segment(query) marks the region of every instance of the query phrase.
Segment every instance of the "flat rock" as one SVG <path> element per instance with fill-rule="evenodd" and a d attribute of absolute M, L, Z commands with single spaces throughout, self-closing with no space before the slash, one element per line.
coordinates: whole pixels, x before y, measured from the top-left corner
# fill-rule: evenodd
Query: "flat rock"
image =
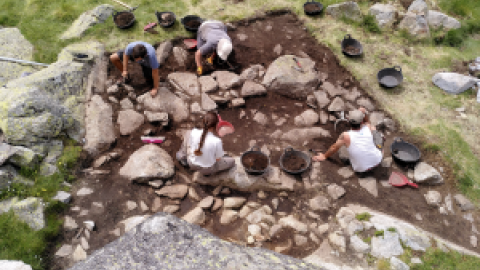
<path fill-rule="evenodd" d="M 345 104 L 342 98 L 338 97 L 335 97 L 330 105 L 329 104 L 328 111 L 333 112 L 345 111 Z"/>
<path fill-rule="evenodd" d="M 432 206 L 439 207 L 442 201 L 442 197 L 440 193 L 437 191 L 429 190 L 424 196 L 427 202 L 427 204 Z"/>
<path fill-rule="evenodd" d="M 132 154 L 129 158 L 124 166 L 119 170 L 119 175 L 128 179 L 129 181 L 146 182 L 150 180 L 161 179 L 169 179 L 175 172 L 175 166 L 172 157 L 162 148 L 154 144 L 146 144 Z"/>
<path fill-rule="evenodd" d="M 388 4 L 384 4 L 376 3 L 376 4 L 369 8 L 369 14 L 375 16 L 377 23 L 379 27 L 384 28 L 391 27 L 396 21 L 398 14 L 397 10 L 396 10 L 395 6 Z"/>
<path fill-rule="evenodd" d="M 168 124 L 169 118 L 167 113 L 163 112 L 158 112 L 144 111 L 144 114 L 149 122 L 160 122 Z"/>
<path fill-rule="evenodd" d="M 63 203 L 67 204 L 71 202 L 72 196 L 71 194 L 64 191 L 58 191 L 56 195 L 51 199 L 59 201 Z"/>
<path fill-rule="evenodd" d="M 77 191 L 76 195 L 80 197 L 92 194 L 94 192 L 93 189 L 85 187 L 83 187 Z"/>
<path fill-rule="evenodd" d="M 168 205 L 163 208 L 163 212 L 172 214 L 178 212 L 180 210 L 180 206 L 178 205 Z"/>
<path fill-rule="evenodd" d="M 362 95 L 361 94 L 355 86 L 351 91 L 349 91 L 345 92 L 343 97 L 348 101 L 353 102 L 358 98 Z"/>
<path fill-rule="evenodd" d="M 197 206 L 203 209 L 207 209 L 211 208 L 214 202 L 215 201 L 213 196 L 210 196 L 206 197 L 199 202 Z"/>
<path fill-rule="evenodd" d="M 173 49 L 173 46 L 171 40 L 166 40 L 165 42 L 161 43 L 159 47 L 156 50 L 156 54 L 157 60 L 160 65 L 163 65 L 168 57 L 169 57 Z"/>
<path fill-rule="evenodd" d="M 294 241 L 296 246 L 298 247 L 306 245 L 308 242 L 308 238 L 304 236 L 297 234 L 295 234 L 294 237 Z"/>
<path fill-rule="evenodd" d="M 206 93 L 202 93 L 201 98 L 201 106 L 203 110 L 209 112 L 207 111 L 212 111 L 217 109 L 217 105 Z"/>
<path fill-rule="evenodd" d="M 466 211 L 473 210 L 475 207 L 464 195 L 460 194 L 456 194 L 454 197 L 454 199 L 456 203 L 461 209 L 462 211 Z"/>
<path fill-rule="evenodd" d="M 339 249 L 340 252 L 345 252 L 346 250 L 346 239 L 344 235 L 343 235 L 341 231 L 336 231 L 334 232 L 329 234 L 328 238 L 330 243 L 334 246 Z"/>
<path fill-rule="evenodd" d="M 324 108 L 330 103 L 330 99 L 328 97 L 327 93 L 324 91 L 315 91 L 313 94 L 317 102 L 319 109 L 323 109 Z"/>
<path fill-rule="evenodd" d="M 162 188 L 159 190 L 155 191 L 156 194 L 160 196 L 164 196 L 169 198 L 172 199 L 183 199 L 186 195 L 188 191 L 188 187 L 187 185 L 179 184 L 175 184 L 177 185 L 166 186 Z"/>
<path fill-rule="evenodd" d="M 363 17 L 360 9 L 357 3 L 353 1 L 347 1 L 349 2 L 344 2 L 337 4 L 329 5 L 326 9 L 326 13 L 337 19 L 342 19 L 340 18 L 345 17 L 355 21 L 361 21 Z"/>
<path fill-rule="evenodd" d="M 280 191 L 284 190 L 289 191 L 293 191 L 296 181 L 294 177 L 285 173 L 277 167 L 273 166 L 269 166 L 264 174 L 256 176 L 247 174 L 240 160 L 240 157 L 235 157 L 236 166 L 227 171 L 206 177 L 196 171 L 193 176 L 193 182 L 205 185 L 229 187 L 236 190 L 247 191 L 270 190 L 276 190 Z"/>
<path fill-rule="evenodd" d="M 185 66 L 188 59 L 188 52 L 184 49 L 180 47 L 173 47 L 173 54 L 176 61 L 180 67 L 184 67 Z"/>
<path fill-rule="evenodd" d="M 215 198 L 213 205 L 211 209 L 212 212 L 216 211 L 222 207 L 223 205 L 223 200 L 220 198 Z"/>
<path fill-rule="evenodd" d="M 426 17 L 427 15 L 420 14 L 416 14 L 412 12 L 407 12 L 403 19 L 400 23 L 398 27 L 400 28 L 398 29 L 404 29 L 410 33 L 412 35 L 418 38 L 426 38 L 430 36 L 430 31 Z"/>
<path fill-rule="evenodd" d="M 444 180 L 440 173 L 433 167 L 428 164 L 424 162 L 419 162 L 415 167 L 414 172 L 414 176 L 413 178 L 416 183 L 430 185 L 436 185 L 443 184 Z"/>
<path fill-rule="evenodd" d="M 336 200 L 342 197 L 346 192 L 344 188 L 336 184 L 332 184 L 327 187 L 327 193 L 335 200 Z"/>
<path fill-rule="evenodd" d="M 64 244 L 55 254 L 55 256 L 60 257 L 66 257 L 70 255 L 73 251 L 73 249 L 72 245 L 66 244 Z"/>
<path fill-rule="evenodd" d="M 303 113 L 296 117 L 295 116 L 294 122 L 296 126 L 312 126 L 317 123 L 318 123 L 319 119 L 319 115 L 313 110 L 310 109 L 303 112 Z"/>
<path fill-rule="evenodd" d="M 360 186 L 366 190 L 372 195 L 375 197 L 378 197 L 378 193 L 377 182 L 375 178 L 371 177 L 368 177 L 364 178 L 359 178 L 358 181 Z"/>
<path fill-rule="evenodd" d="M 189 117 L 189 108 L 185 102 L 174 94 L 167 88 L 163 87 L 159 87 L 158 91 L 156 96 L 152 98 L 151 94 L 148 92 L 138 97 L 137 101 L 144 106 L 145 110 L 156 112 L 165 112 L 172 116 L 173 121 L 177 123 L 182 122 Z"/>
<path fill-rule="evenodd" d="M 113 124 L 113 110 L 110 104 L 103 101 L 102 97 L 98 95 L 94 95 L 91 99 L 86 108 L 85 131 L 86 129 L 84 150 L 94 157 L 98 155 L 102 152 L 110 148 L 111 144 L 116 140 L 115 130 Z"/>
<path fill-rule="evenodd" d="M 167 81 L 172 85 L 174 86 L 176 90 L 181 92 L 190 96 L 199 96 L 201 92 L 200 91 L 200 86 L 196 75 L 192 73 L 184 72 L 173 72 L 175 73 L 170 73 L 167 77 Z"/>
<path fill-rule="evenodd" d="M 308 230 L 308 225 L 300 221 L 291 215 L 289 215 L 289 216 L 281 218 L 280 219 L 278 223 L 279 224 L 284 227 L 288 227 L 296 231 L 301 232 L 307 232 Z"/>
<path fill-rule="evenodd" d="M 399 234 L 385 230 L 384 232 L 384 236 L 372 237 L 372 248 L 371 255 L 377 258 L 388 258 L 401 255 L 404 251 L 399 240 Z"/>
<path fill-rule="evenodd" d="M 84 261 L 87 257 L 87 253 L 85 251 L 81 246 L 82 245 L 77 245 L 77 246 L 72 255 L 72 258 L 74 262 Z"/>
<path fill-rule="evenodd" d="M 428 13 L 428 23 L 431 28 L 438 29 L 440 28 L 446 31 L 453 29 L 457 29 L 461 27 L 461 23 L 456 19 L 438 11 L 433 10 L 429 10 Z"/>
<path fill-rule="evenodd" d="M 476 81 L 474 77 L 462 75 L 462 74 L 447 72 L 441 72 L 435 74 L 432 79 L 433 83 L 440 88 L 446 92 L 450 94 L 459 94 L 471 88 L 475 85 Z"/>
<path fill-rule="evenodd" d="M 242 197 L 227 197 L 229 198 L 225 198 L 223 202 L 223 207 L 226 208 L 239 208 L 245 203 L 247 199 Z"/>
<path fill-rule="evenodd" d="M 206 217 L 205 213 L 204 212 L 201 207 L 196 207 L 185 215 L 182 219 L 192 224 L 201 225 L 205 223 Z"/>
<path fill-rule="evenodd" d="M 328 210 L 330 207 L 330 203 L 327 197 L 320 195 L 317 196 L 309 200 L 309 205 L 311 209 L 315 211 L 320 210 Z"/>
<path fill-rule="evenodd" d="M 132 102 L 129 98 L 125 98 L 120 101 L 120 105 L 123 110 L 129 110 L 129 109 L 133 110 L 134 108 L 134 106 Z"/>
<path fill-rule="evenodd" d="M 366 254 L 370 252 L 371 249 L 369 244 L 366 243 L 356 235 L 354 235 L 350 237 L 350 246 L 355 252 L 360 253 Z"/>
<path fill-rule="evenodd" d="M 265 72 L 265 68 L 261 65 L 257 64 L 258 65 L 253 65 L 243 71 L 240 76 L 240 79 L 245 82 L 248 81 L 255 81 L 261 77 L 262 77 Z"/>
<path fill-rule="evenodd" d="M 232 100 L 231 99 L 231 103 L 232 107 L 239 107 L 245 105 L 245 100 L 242 98 L 236 98 Z"/>
<path fill-rule="evenodd" d="M 232 72 L 226 71 L 214 71 L 211 76 L 216 79 L 220 89 L 223 90 L 228 90 L 236 86 L 239 86 L 242 82 L 242 81 L 238 75 Z"/>
<path fill-rule="evenodd" d="M 308 58 L 297 58 L 304 72 L 292 72 L 292 65 L 295 63 L 293 55 L 285 55 L 281 56 L 271 63 L 267 70 L 262 83 L 266 88 L 279 94 L 295 98 L 304 97 L 304 98 L 314 90 L 318 84 L 319 81 L 317 72 L 315 69 L 315 62 Z"/>
<path fill-rule="evenodd" d="M 265 114 L 261 112 L 257 112 L 254 117 L 253 120 L 259 124 L 261 125 L 265 125 L 269 122 L 268 118 Z"/>
<path fill-rule="evenodd" d="M 332 84 L 329 82 L 324 82 L 321 86 L 322 89 L 327 93 L 328 93 L 331 98 L 335 98 L 334 97 L 343 95 L 345 92 L 345 90 L 344 89 L 340 87 L 336 87 Z"/>
<path fill-rule="evenodd" d="M 78 228 L 78 224 L 76 222 L 73 218 L 69 216 L 65 216 L 65 217 L 64 221 L 63 226 L 65 230 L 70 230 L 68 231 L 74 230 Z"/>
<path fill-rule="evenodd" d="M 263 95 L 267 93 L 267 89 L 262 85 L 254 82 L 252 81 L 246 81 L 243 85 L 241 91 L 241 96 L 244 97 L 255 96 L 259 95 Z"/>
<path fill-rule="evenodd" d="M 395 257 L 391 257 L 390 260 L 390 266 L 391 270 L 410 270 L 410 267 L 402 261 L 399 259 Z"/>
<path fill-rule="evenodd" d="M 214 92 L 218 90 L 218 84 L 216 80 L 210 76 L 202 76 L 198 78 L 198 81 L 200 85 L 201 91 L 204 93 L 210 93 Z"/>
<path fill-rule="evenodd" d="M 145 120 L 145 116 L 133 110 L 122 110 L 124 111 L 120 111 L 118 116 L 117 123 L 118 123 L 121 135 L 128 135 L 132 133 L 137 129 L 143 124 Z"/>
<path fill-rule="evenodd" d="M 352 177 L 354 174 L 353 170 L 349 167 L 343 167 L 341 168 L 336 172 L 339 174 L 339 175 L 346 179 Z"/>

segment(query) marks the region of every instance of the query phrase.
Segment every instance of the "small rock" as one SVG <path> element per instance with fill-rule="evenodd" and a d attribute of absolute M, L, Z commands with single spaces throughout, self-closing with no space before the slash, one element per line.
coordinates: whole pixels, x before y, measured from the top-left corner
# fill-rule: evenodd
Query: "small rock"
<path fill-rule="evenodd" d="M 336 184 L 332 184 L 327 187 L 327 192 L 332 198 L 336 200 L 337 199 L 341 198 L 346 192 L 344 188 Z"/>
<path fill-rule="evenodd" d="M 187 185 L 178 184 L 176 185 L 166 186 L 159 190 L 155 191 L 156 194 L 160 196 L 164 196 L 168 197 L 172 199 L 183 199 L 187 193 L 189 189 Z"/>
<path fill-rule="evenodd" d="M 311 209 L 315 211 L 320 210 L 327 210 L 330 208 L 330 204 L 328 198 L 324 197 L 326 196 L 319 195 L 309 200 L 309 204 Z"/>
<path fill-rule="evenodd" d="M 340 168 L 337 172 L 339 175 L 346 179 L 349 178 L 354 175 L 353 169 L 352 171 L 350 167 L 344 167 Z"/>
<path fill-rule="evenodd" d="M 472 247 L 476 248 L 477 246 L 477 237 L 473 235 L 470 237 L 470 242 L 472 246 Z"/>
<path fill-rule="evenodd" d="M 215 200 L 211 210 L 212 212 L 216 211 L 222 207 L 223 205 L 223 200 L 219 198 L 215 198 Z"/>
<path fill-rule="evenodd" d="M 260 112 L 257 112 L 254 117 L 253 120 L 261 125 L 266 125 L 268 122 L 269 121 L 267 116 L 264 114 Z"/>
<path fill-rule="evenodd" d="M 278 224 L 279 224 L 284 227 L 289 227 L 299 232 L 306 232 L 308 231 L 308 227 L 305 223 L 301 222 L 291 215 L 290 216 L 284 217 L 279 220 Z"/>
<path fill-rule="evenodd" d="M 346 240 L 341 231 L 336 231 L 330 234 L 329 234 L 328 238 L 331 244 L 337 247 L 338 247 L 341 252 L 345 252 L 346 250 Z"/>
<path fill-rule="evenodd" d="M 72 258 L 74 262 L 77 262 L 85 260 L 87 257 L 87 255 L 85 251 L 81 246 L 82 245 L 77 245 L 77 247 L 73 253 Z"/>
<path fill-rule="evenodd" d="M 466 197 L 461 194 L 456 194 L 454 197 L 455 201 L 459 207 L 460 207 L 462 211 L 466 211 L 473 210 L 475 207 Z"/>
<path fill-rule="evenodd" d="M 266 199 L 267 197 L 266 193 L 263 191 L 259 191 L 257 195 L 259 199 Z"/>
<path fill-rule="evenodd" d="M 213 196 L 209 196 L 205 198 L 199 202 L 198 207 L 202 208 L 203 209 L 208 209 L 213 205 L 214 201 L 214 197 Z"/>
<path fill-rule="evenodd" d="M 240 197 L 228 197 L 230 198 L 225 198 L 223 204 L 224 208 L 239 208 L 246 202 L 246 198 Z"/>
<path fill-rule="evenodd" d="M 93 192 L 93 190 L 89 188 L 84 187 L 79 190 L 78 190 L 76 194 L 80 197 L 92 194 Z"/>
<path fill-rule="evenodd" d="M 255 240 L 253 236 L 248 236 L 247 238 L 247 242 L 248 244 L 252 244 L 256 241 Z"/>
<path fill-rule="evenodd" d="M 277 198 L 273 198 L 272 201 L 272 205 L 275 210 L 278 208 L 279 203 L 279 199 Z"/>
<path fill-rule="evenodd" d="M 143 213 L 144 212 L 145 212 L 149 210 L 149 208 L 144 201 L 141 201 L 140 203 L 140 207 Z"/>
<path fill-rule="evenodd" d="M 372 177 L 368 177 L 366 178 L 359 178 L 358 181 L 360 186 L 366 190 L 375 197 L 378 197 L 378 191 L 377 186 L 376 179 Z"/>
<path fill-rule="evenodd" d="M 162 208 L 161 199 L 157 197 L 158 198 L 155 198 L 151 208 L 154 213 L 158 212 Z"/>
<path fill-rule="evenodd" d="M 282 51 L 282 46 L 279 44 L 277 44 L 274 48 L 273 50 L 278 56 L 281 55 Z"/>
<path fill-rule="evenodd" d="M 71 245 L 65 244 L 55 253 L 55 256 L 60 257 L 66 257 L 73 253 L 73 247 Z"/>
<path fill-rule="evenodd" d="M 436 185 L 445 183 L 444 182 L 444 180 L 440 173 L 433 167 L 428 164 L 424 162 L 420 162 L 415 166 L 414 173 L 414 181 L 418 183 L 425 184 Z"/>
<path fill-rule="evenodd" d="M 58 191 L 55 197 L 51 198 L 54 200 L 57 200 L 63 203 L 67 204 L 71 202 L 72 195 L 71 194 L 64 191 Z"/>
<path fill-rule="evenodd" d="M 159 180 L 161 179 L 157 180 L 153 180 L 148 182 L 149 185 L 155 189 L 157 189 L 161 188 L 164 184 L 163 180 Z"/>
<path fill-rule="evenodd" d="M 127 210 L 130 211 L 131 211 L 137 208 L 137 203 L 133 201 L 128 201 L 126 202 Z"/>
<path fill-rule="evenodd" d="M 411 264 L 423 264 L 422 260 L 421 259 L 417 257 L 413 257 L 412 259 L 411 257 Z"/>
<path fill-rule="evenodd" d="M 236 98 L 232 100 L 231 103 L 232 107 L 239 107 L 245 105 L 245 100 L 242 98 Z"/>
<path fill-rule="evenodd" d="M 427 204 L 432 206 L 439 207 L 442 201 L 442 199 L 441 194 L 437 191 L 436 191 L 430 190 L 432 191 L 428 191 L 424 196 L 427 202 Z"/>
<path fill-rule="evenodd" d="M 116 229 L 109 232 L 111 234 L 117 237 L 119 237 L 121 235 L 121 231 L 120 228 L 116 228 Z"/>
<path fill-rule="evenodd" d="M 88 220 L 86 221 L 83 222 L 83 223 L 85 227 L 86 228 L 91 231 L 93 231 L 95 229 L 95 225 L 94 221 Z"/>
<path fill-rule="evenodd" d="M 74 230 L 78 228 L 78 224 L 76 222 L 73 218 L 69 216 L 65 216 L 65 220 L 63 225 L 64 229 L 69 230 Z"/>
<path fill-rule="evenodd" d="M 80 239 L 80 243 L 82 247 L 84 250 L 88 250 L 89 249 L 89 245 L 87 240 L 83 237 Z"/>
<path fill-rule="evenodd" d="M 238 211 L 230 210 L 227 209 L 223 211 L 221 216 L 220 219 L 220 223 L 224 225 L 229 224 L 235 221 L 238 217 Z"/>
<path fill-rule="evenodd" d="M 416 219 L 420 221 L 423 220 L 423 219 L 420 213 L 417 213 L 415 216 Z"/>
<path fill-rule="evenodd" d="M 261 234 L 261 228 L 260 226 L 255 224 L 250 224 L 252 225 L 248 225 L 248 231 L 251 235 L 255 237 L 256 236 L 260 236 Z"/>
<path fill-rule="evenodd" d="M 163 212 L 170 213 L 171 213 L 171 214 L 179 211 L 180 210 L 180 206 L 178 205 L 168 205 L 163 208 Z"/>
<path fill-rule="evenodd" d="M 308 243 L 308 238 L 304 236 L 297 234 L 295 234 L 294 239 L 295 245 L 298 246 L 302 246 Z"/>
<path fill-rule="evenodd" d="M 399 259 L 395 257 L 391 257 L 390 260 L 390 269 L 393 270 L 410 270 L 410 267 L 402 261 Z"/>

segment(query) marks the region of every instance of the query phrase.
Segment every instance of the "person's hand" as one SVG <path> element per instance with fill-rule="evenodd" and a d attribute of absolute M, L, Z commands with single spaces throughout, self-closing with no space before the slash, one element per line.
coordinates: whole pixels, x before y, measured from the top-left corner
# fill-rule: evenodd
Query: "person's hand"
<path fill-rule="evenodd" d="M 197 73 L 200 77 L 203 73 L 203 67 L 199 66 L 198 68 L 197 66 Z"/>
<path fill-rule="evenodd" d="M 155 88 L 153 88 L 150 92 L 151 96 L 154 97 L 156 96 L 158 90 Z"/>
<path fill-rule="evenodd" d="M 320 162 L 321 161 L 327 160 L 326 159 L 326 158 L 324 154 L 322 153 L 320 153 L 316 156 L 312 157 L 312 160 Z"/>
<path fill-rule="evenodd" d="M 122 76 L 124 77 L 125 80 L 128 76 L 128 70 L 127 72 L 126 70 L 122 72 Z"/>
<path fill-rule="evenodd" d="M 358 110 L 365 114 L 366 116 L 368 112 L 367 111 L 364 107 L 359 107 L 359 109 Z"/>

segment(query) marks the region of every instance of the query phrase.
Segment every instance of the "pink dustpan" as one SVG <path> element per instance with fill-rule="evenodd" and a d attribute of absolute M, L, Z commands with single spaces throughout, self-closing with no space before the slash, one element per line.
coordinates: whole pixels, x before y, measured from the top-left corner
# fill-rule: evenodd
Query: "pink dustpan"
<path fill-rule="evenodd" d="M 415 188 L 418 188 L 418 185 L 409 181 L 406 176 L 400 173 L 396 172 L 392 172 L 392 173 L 389 179 L 389 183 L 393 186 L 399 187 L 407 185 L 411 186 Z"/>
<path fill-rule="evenodd" d="M 229 134 L 233 133 L 235 130 L 232 124 L 226 121 L 223 121 L 220 116 L 221 115 L 217 114 L 219 121 L 216 128 L 218 136 L 222 137 Z"/>
<path fill-rule="evenodd" d="M 165 141 L 165 137 L 161 136 L 157 137 L 145 136 L 141 136 L 141 139 L 143 143 L 155 143 L 159 144 L 164 142 Z"/>

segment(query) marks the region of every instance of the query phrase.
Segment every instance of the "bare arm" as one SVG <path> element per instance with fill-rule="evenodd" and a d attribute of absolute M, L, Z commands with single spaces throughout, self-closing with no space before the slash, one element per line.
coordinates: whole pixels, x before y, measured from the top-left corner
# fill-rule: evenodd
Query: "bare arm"
<path fill-rule="evenodd" d="M 197 67 L 202 67 L 202 62 L 201 64 L 202 56 L 201 51 L 199 50 L 197 50 L 195 54 L 195 60 Z"/>
<path fill-rule="evenodd" d="M 343 135 L 346 133 L 342 133 L 337 140 L 328 150 L 325 154 L 321 153 L 320 153 L 312 158 L 315 161 L 323 161 L 328 158 L 334 154 L 338 152 L 338 151 L 343 145 L 347 145 L 346 141 L 346 135 Z"/>
<path fill-rule="evenodd" d="M 125 53 L 127 52 L 124 52 L 123 57 L 123 69 L 122 76 L 125 77 L 128 75 L 127 67 L 128 65 L 128 58 L 129 58 L 127 54 Z"/>
<path fill-rule="evenodd" d="M 159 75 L 158 68 L 156 69 L 152 69 L 153 86 L 153 89 L 158 89 L 159 83 Z"/>

